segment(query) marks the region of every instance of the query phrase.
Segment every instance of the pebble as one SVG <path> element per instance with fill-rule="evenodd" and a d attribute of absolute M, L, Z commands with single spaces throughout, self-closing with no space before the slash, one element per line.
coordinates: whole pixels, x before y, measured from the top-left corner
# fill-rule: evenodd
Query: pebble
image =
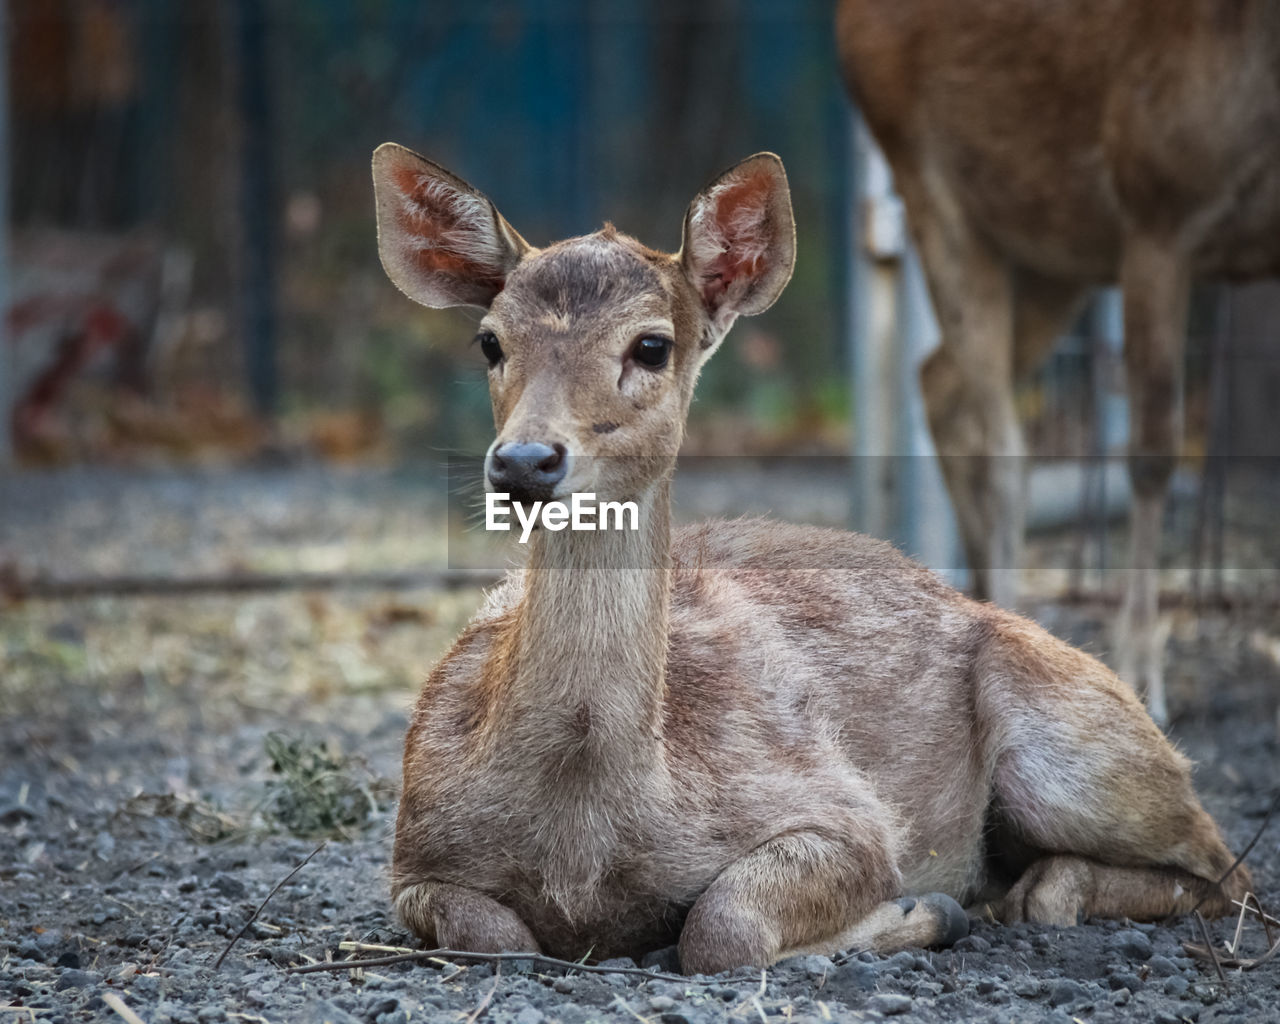
<path fill-rule="evenodd" d="M 1035 977 L 1024 977 L 1014 982 L 1011 986 L 1012 991 L 1021 998 L 1030 999 L 1037 998 L 1041 993 L 1041 984 Z"/>
<path fill-rule="evenodd" d="M 969 935 L 959 940 L 951 947 L 954 951 L 963 952 L 985 953 L 991 949 L 991 943 L 986 939 L 977 935 Z"/>
<path fill-rule="evenodd" d="M 542 1024 L 546 1016 L 539 1010 L 531 1006 L 525 1006 L 515 1015 L 514 1024 Z"/>
<path fill-rule="evenodd" d="M 1148 965 L 1152 973 L 1158 977 L 1172 977 L 1181 973 L 1179 967 L 1168 957 L 1161 955 L 1154 955 L 1148 960 Z"/>
<path fill-rule="evenodd" d="M 1123 971 L 1119 971 L 1109 975 L 1108 984 L 1112 990 L 1126 989 L 1131 993 L 1139 991 L 1143 984 L 1140 978 L 1134 973 Z"/>
<path fill-rule="evenodd" d="M 676 1001 L 672 997 L 665 995 L 658 995 L 650 998 L 649 1003 L 651 1009 L 658 1012 L 663 1012 L 671 1010 L 675 1007 Z"/>
<path fill-rule="evenodd" d="M 1089 999 L 1089 993 L 1080 983 L 1070 979 L 1062 979 L 1055 983 L 1049 994 L 1049 1005 L 1056 1007 L 1079 1001 L 1083 1001 Z"/>
<path fill-rule="evenodd" d="M 224 873 L 219 873 L 214 878 L 210 887 L 216 892 L 229 899 L 238 899 L 246 896 L 247 890 L 243 882 L 237 877 Z"/>
<path fill-rule="evenodd" d="M 645 954 L 639 963 L 644 969 L 656 968 L 663 973 L 680 973 L 680 966 L 677 946 L 673 945 Z"/>
<path fill-rule="evenodd" d="M 555 979 L 552 986 L 553 990 L 562 994 L 569 994 L 573 993 L 576 987 L 576 983 L 574 979 L 566 976 L 562 976 Z"/>
<path fill-rule="evenodd" d="M 1135 929 L 1128 929 L 1117 933 L 1112 943 L 1113 948 L 1118 952 L 1131 959 L 1145 961 L 1153 955 L 1153 947 L 1150 938 L 1144 933 Z"/>
<path fill-rule="evenodd" d="M 804 973 L 811 979 L 820 979 L 830 974 L 835 968 L 833 961 L 828 957 L 820 955 L 804 955 L 790 958 L 780 963 L 777 967 Z"/>
<path fill-rule="evenodd" d="M 388 1014 L 395 1010 L 399 1005 L 399 1001 L 394 997 L 383 996 L 378 995 L 370 1004 L 364 1013 L 367 1018 L 375 1019 L 383 1015 Z"/>
<path fill-rule="evenodd" d="M 870 965 L 859 961 L 854 961 L 834 968 L 828 976 L 824 991 L 828 991 L 836 998 L 845 998 L 854 994 L 873 991 L 876 987 L 878 978 L 878 971 Z"/>
<path fill-rule="evenodd" d="M 909 996 L 893 993 L 880 993 L 871 997 L 867 1003 L 867 1008 L 888 1016 L 898 1015 L 908 1012 L 912 1006 L 912 1000 Z"/>
<path fill-rule="evenodd" d="M 61 974 L 55 986 L 56 990 L 63 990 L 71 988 L 83 988 L 92 986 L 101 980 L 100 976 L 93 973 L 77 969 L 66 969 Z"/>
<path fill-rule="evenodd" d="M 1130 1002 L 1132 995 L 1131 991 L 1127 988 L 1121 988 L 1112 993 L 1111 1002 L 1117 1006 L 1125 1006 Z"/>

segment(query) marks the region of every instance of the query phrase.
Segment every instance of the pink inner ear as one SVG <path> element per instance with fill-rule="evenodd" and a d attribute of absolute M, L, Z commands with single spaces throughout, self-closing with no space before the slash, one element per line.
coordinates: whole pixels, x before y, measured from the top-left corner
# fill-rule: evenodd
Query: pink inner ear
<path fill-rule="evenodd" d="M 463 278 L 501 290 L 505 275 L 487 257 L 483 239 L 486 226 L 482 221 L 487 212 L 482 201 L 473 196 L 460 192 L 440 180 L 409 167 L 398 167 L 393 172 L 396 187 L 402 198 L 397 218 L 400 229 L 418 243 L 411 258 L 421 271 Z"/>
<path fill-rule="evenodd" d="M 725 184 L 713 193 L 712 227 L 721 251 L 703 268 L 704 299 L 711 303 L 721 298 L 733 283 L 743 279 L 749 280 L 758 275 L 767 249 L 767 212 L 772 183 L 770 175 L 757 173 Z"/>

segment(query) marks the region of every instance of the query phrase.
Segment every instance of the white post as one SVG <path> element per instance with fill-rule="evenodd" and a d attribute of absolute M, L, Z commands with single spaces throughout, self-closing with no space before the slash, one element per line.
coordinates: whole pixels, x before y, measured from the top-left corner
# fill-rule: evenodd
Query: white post
<path fill-rule="evenodd" d="M 853 369 L 856 441 L 854 525 L 862 531 L 891 540 L 954 583 L 963 582 L 964 569 L 953 516 L 927 424 L 920 387 L 920 365 L 938 342 L 938 331 L 920 266 L 909 242 L 903 204 L 894 191 L 890 169 L 862 120 L 855 115 L 853 131 L 857 205 L 854 220 L 850 324 L 851 364 Z"/>

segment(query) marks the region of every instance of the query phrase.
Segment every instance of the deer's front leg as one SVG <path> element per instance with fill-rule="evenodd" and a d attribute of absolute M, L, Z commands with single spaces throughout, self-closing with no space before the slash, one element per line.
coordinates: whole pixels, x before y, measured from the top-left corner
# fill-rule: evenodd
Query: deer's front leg
<path fill-rule="evenodd" d="M 772 839 L 725 869 L 691 908 L 679 941 L 680 962 L 685 972 L 710 974 L 746 965 L 764 967 L 783 956 L 808 951 L 830 952 L 856 944 L 880 949 L 913 945 L 949 944 L 968 932 L 967 919 L 955 901 L 937 894 L 917 900 L 896 900 L 902 881 L 885 844 L 872 839 L 864 842 L 812 832 L 793 832 Z"/>
<path fill-rule="evenodd" d="M 394 900 L 396 911 L 402 923 L 431 947 L 483 953 L 512 952 L 541 952 L 539 946 L 531 931 L 513 911 L 477 890 L 445 883 L 423 882 L 407 886 L 397 893 Z"/>

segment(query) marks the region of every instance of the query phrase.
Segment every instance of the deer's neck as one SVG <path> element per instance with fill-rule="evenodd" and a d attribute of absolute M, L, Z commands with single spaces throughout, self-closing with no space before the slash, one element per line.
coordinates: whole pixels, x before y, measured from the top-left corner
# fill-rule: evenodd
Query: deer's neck
<path fill-rule="evenodd" d="M 517 612 L 507 686 L 509 721 L 555 759 L 575 754 L 611 761 L 643 756 L 655 743 L 664 685 L 669 608 L 670 569 L 669 481 L 663 479 L 638 501 L 638 530 L 590 531 L 538 529 L 532 540 L 523 601 Z"/>

